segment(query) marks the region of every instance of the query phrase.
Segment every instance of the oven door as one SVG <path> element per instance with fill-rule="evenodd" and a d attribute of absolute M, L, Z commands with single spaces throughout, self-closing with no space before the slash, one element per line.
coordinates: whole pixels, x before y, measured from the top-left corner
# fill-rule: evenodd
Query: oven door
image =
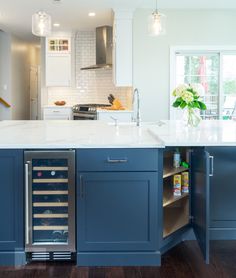
<path fill-rule="evenodd" d="M 73 113 L 73 120 L 96 120 L 97 118 L 96 113 L 86 113 L 82 112 L 84 113 Z"/>

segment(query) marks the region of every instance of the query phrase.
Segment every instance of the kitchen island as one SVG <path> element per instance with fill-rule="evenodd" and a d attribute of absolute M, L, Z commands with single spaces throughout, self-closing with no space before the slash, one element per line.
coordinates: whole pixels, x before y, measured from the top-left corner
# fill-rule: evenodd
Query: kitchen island
<path fill-rule="evenodd" d="M 97 121 L 57 121 L 2 121 L 0 125 L 0 187 L 2 193 L 0 199 L 2 228 L 0 234 L 0 265 L 21 265 L 26 263 L 25 250 L 25 217 L 24 182 L 26 178 L 24 171 L 24 152 L 31 150 L 58 151 L 75 150 L 75 192 L 74 196 L 76 211 L 74 216 L 77 266 L 114 265 L 161 265 L 161 255 L 187 237 L 193 230 L 206 261 L 209 262 L 209 238 L 235 238 L 236 232 L 234 215 L 235 207 L 233 199 L 235 188 L 233 180 L 235 170 L 233 164 L 236 151 L 236 122 L 205 121 L 197 128 L 187 128 L 180 122 L 165 121 L 144 124 L 140 127 L 130 124 L 111 125 Z M 190 192 L 177 199 L 170 194 L 173 175 L 188 171 L 190 178 Z M 189 163 L 189 168 L 172 168 L 173 153 L 177 146 L 179 149 L 183 160 Z M 222 183 L 227 183 L 227 189 L 221 187 Z M 212 211 L 210 216 L 209 205 Z"/>

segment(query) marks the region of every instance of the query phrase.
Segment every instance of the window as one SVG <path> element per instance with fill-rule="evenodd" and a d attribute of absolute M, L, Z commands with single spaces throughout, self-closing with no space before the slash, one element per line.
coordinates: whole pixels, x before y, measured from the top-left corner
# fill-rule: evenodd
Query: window
<path fill-rule="evenodd" d="M 171 92 L 177 86 L 184 83 L 188 84 L 201 83 L 204 89 L 203 100 L 207 106 L 207 110 L 201 112 L 202 119 L 229 119 L 236 118 L 236 47 L 234 51 L 230 51 L 220 50 L 216 51 L 207 49 L 208 50 L 200 49 L 202 50 L 192 49 L 184 50 L 176 50 L 172 51 L 171 68 L 172 75 L 171 78 L 172 82 L 171 87 Z M 170 104 L 170 119 L 178 119 L 182 113 L 172 108 L 173 98 L 171 95 Z"/>

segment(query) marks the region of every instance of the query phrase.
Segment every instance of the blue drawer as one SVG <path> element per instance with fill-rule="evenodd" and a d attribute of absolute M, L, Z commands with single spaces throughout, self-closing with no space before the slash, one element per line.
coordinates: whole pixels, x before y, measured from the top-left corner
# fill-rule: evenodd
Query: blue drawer
<path fill-rule="evenodd" d="M 82 172 L 93 171 L 97 172 L 104 171 L 158 171 L 158 149 L 81 149 L 77 151 L 77 171 Z"/>

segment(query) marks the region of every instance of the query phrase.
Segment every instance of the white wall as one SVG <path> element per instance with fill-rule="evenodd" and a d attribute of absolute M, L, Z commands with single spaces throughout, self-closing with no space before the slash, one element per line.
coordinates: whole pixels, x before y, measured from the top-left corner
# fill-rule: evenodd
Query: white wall
<path fill-rule="evenodd" d="M 11 70 L 10 59 L 11 53 L 10 49 L 11 39 L 10 35 L 2 31 L 0 31 L 0 95 L 3 99 L 9 103 L 11 103 L 10 84 L 10 74 Z M 8 108 L 0 104 L 0 120 L 7 119 L 5 120 L 10 120 L 11 118 L 11 109 Z"/>
<path fill-rule="evenodd" d="M 167 34 L 156 38 L 148 36 L 147 29 L 147 17 L 153 11 L 144 9 L 140 9 L 135 12 L 134 19 L 134 63 L 133 67 L 134 75 L 134 87 L 138 87 L 142 96 L 141 104 L 142 120 L 149 121 L 161 119 L 168 119 L 169 115 L 169 52 L 170 46 L 181 45 L 236 45 L 236 37 L 235 33 L 236 19 L 236 10 L 230 11 L 220 10 L 216 11 L 208 10 L 176 10 L 160 11 L 167 15 Z"/>
<path fill-rule="evenodd" d="M 0 120 L 25 120 L 29 119 L 30 105 L 29 86 L 29 82 L 30 64 L 39 64 L 39 50 L 32 45 L 23 41 L 12 34 L 0 31 L 0 96 L 10 104 L 12 108 L 7 108 L 0 104 Z"/>
<path fill-rule="evenodd" d="M 26 120 L 30 118 L 30 103 L 29 84 L 30 54 L 30 50 L 29 45 L 12 35 L 11 40 L 11 94 L 12 116 L 12 120 Z"/>

